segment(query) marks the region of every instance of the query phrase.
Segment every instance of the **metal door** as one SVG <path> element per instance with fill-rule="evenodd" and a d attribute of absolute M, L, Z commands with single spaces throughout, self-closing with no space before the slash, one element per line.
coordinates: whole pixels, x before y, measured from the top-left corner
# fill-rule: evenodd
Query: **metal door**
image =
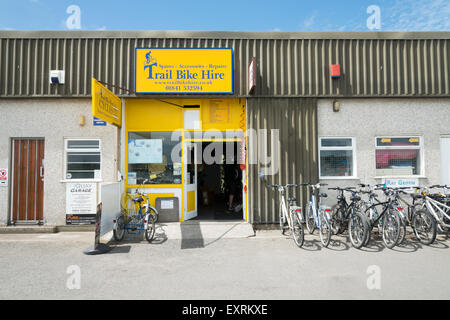
<path fill-rule="evenodd" d="M 445 185 L 450 185 L 450 136 L 446 137 L 441 137 L 440 141 L 441 151 L 441 183 Z"/>
<path fill-rule="evenodd" d="M 43 219 L 44 177 L 44 140 L 39 138 L 12 139 L 12 191 L 11 212 L 10 219 L 12 223 L 41 223 Z"/>

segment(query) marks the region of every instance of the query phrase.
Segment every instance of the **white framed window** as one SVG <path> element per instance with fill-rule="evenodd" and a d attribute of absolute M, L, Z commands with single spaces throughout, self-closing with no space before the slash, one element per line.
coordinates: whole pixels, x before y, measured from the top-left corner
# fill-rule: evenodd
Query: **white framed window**
<path fill-rule="evenodd" d="M 356 146 L 354 137 L 319 137 L 319 172 L 320 178 L 356 178 L 356 158 L 355 154 Z"/>
<path fill-rule="evenodd" d="M 419 136 L 395 137 L 389 136 L 375 137 L 376 177 L 393 176 L 423 176 L 424 172 L 423 149 L 423 139 Z"/>
<path fill-rule="evenodd" d="M 97 180 L 101 179 L 101 148 L 100 139 L 87 139 L 89 138 L 73 139 L 72 138 L 64 140 L 65 150 L 64 154 L 65 162 L 64 180 Z"/>

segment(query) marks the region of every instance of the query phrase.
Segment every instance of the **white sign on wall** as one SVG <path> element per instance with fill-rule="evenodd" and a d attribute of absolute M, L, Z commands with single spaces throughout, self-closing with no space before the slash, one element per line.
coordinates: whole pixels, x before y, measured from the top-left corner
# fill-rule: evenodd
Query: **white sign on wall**
<path fill-rule="evenodd" d="M 149 163 L 163 163 L 162 140 L 160 139 L 137 139 L 135 140 L 130 140 L 128 144 L 128 163 L 132 164 Z"/>
<path fill-rule="evenodd" d="M 96 214 L 97 196 L 96 183 L 67 183 L 66 188 L 66 214 L 69 215 L 92 214 Z"/>
<path fill-rule="evenodd" d="M 0 168 L 0 186 L 7 186 L 8 184 L 8 170 L 5 168 Z"/>
<path fill-rule="evenodd" d="M 383 179 L 382 183 L 387 187 L 393 187 L 391 188 L 402 187 L 414 187 L 419 186 L 419 182 L 418 179 L 406 179 L 403 178 L 399 179 Z"/>

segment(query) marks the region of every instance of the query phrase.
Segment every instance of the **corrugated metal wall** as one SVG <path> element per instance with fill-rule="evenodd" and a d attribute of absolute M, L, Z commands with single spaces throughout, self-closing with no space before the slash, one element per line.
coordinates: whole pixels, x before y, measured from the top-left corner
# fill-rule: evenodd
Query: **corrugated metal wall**
<path fill-rule="evenodd" d="M 391 39 L 381 33 L 378 39 L 325 39 L 303 38 L 304 33 L 295 33 L 299 39 L 283 39 L 280 32 L 280 39 L 246 39 L 226 38 L 220 32 L 210 33 L 218 38 L 130 38 L 112 37 L 108 38 L 70 37 L 66 31 L 58 38 L 56 33 L 47 38 L 17 37 L 11 32 L 0 32 L 0 97 L 33 96 L 90 96 L 91 77 L 125 88 L 134 90 L 134 47 L 232 47 L 234 51 L 235 96 L 247 97 L 248 65 L 252 57 L 256 56 L 258 64 L 256 96 L 348 97 L 389 96 L 450 96 L 450 39 L 432 39 L 436 33 L 430 33 L 430 39 Z M 66 84 L 59 87 L 48 85 L 49 69 L 63 69 L 66 73 Z M 332 63 L 340 63 L 343 76 L 339 79 L 330 79 L 329 68 Z M 114 88 L 116 94 L 133 96 L 134 94 Z"/>
<path fill-rule="evenodd" d="M 279 156 L 279 171 L 273 175 L 266 175 L 264 181 L 260 179 L 259 174 L 264 166 L 259 161 L 255 164 L 249 164 L 248 179 L 249 215 L 251 223 L 278 223 L 279 194 L 274 190 L 267 188 L 267 184 L 280 184 L 310 182 L 318 182 L 317 123 L 317 100 L 310 98 L 249 98 L 247 102 L 248 127 L 255 130 L 266 129 L 278 129 L 280 144 L 278 148 Z M 266 144 L 268 157 L 273 156 L 274 145 L 272 139 L 268 137 L 267 141 L 260 139 L 255 143 L 249 142 L 249 149 L 248 154 L 258 154 L 262 146 Z M 299 204 L 305 204 L 309 197 L 306 188 L 296 188 L 295 194 Z M 257 160 L 261 160 L 260 155 Z"/>

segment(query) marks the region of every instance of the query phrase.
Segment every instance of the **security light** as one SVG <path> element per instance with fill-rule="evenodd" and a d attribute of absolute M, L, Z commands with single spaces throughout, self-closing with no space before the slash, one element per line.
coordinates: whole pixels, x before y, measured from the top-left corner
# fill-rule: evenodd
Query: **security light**
<path fill-rule="evenodd" d="M 49 78 L 50 84 L 64 84 L 65 72 L 64 70 L 50 70 L 49 74 Z"/>

